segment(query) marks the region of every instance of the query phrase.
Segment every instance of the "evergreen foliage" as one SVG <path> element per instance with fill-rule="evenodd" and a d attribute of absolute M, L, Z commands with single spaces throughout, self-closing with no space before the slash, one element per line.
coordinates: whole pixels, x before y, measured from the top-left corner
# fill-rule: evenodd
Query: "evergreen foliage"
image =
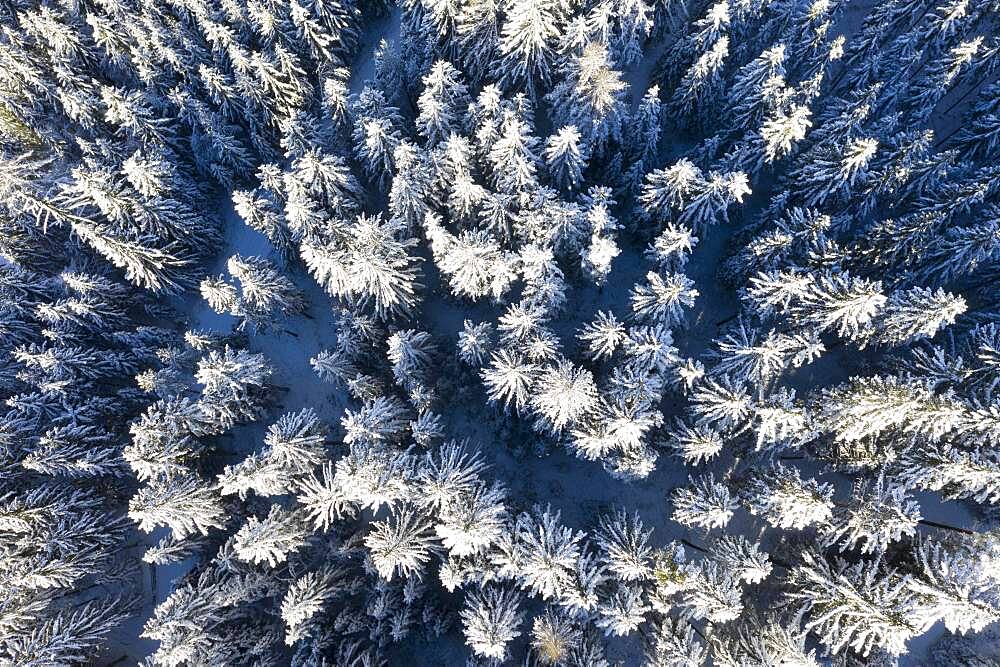
<path fill-rule="evenodd" d="M 375 665 L 465 660 L 431 651 L 464 641 L 471 664 L 694 666 L 891 664 L 916 647 L 934 664 L 993 665 L 1000 608 L 1000 292 L 1000 48 L 997 0 L 669 2 L 665 0 L 174 0 L 162 3 L 6 1 L 0 7 L 0 665 Z M 916 640 L 942 625 L 948 634 L 929 650 Z"/>

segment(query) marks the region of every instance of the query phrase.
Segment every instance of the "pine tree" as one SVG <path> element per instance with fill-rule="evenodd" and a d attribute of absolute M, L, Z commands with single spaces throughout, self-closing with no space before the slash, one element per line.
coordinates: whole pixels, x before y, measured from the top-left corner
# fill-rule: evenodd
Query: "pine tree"
<path fill-rule="evenodd" d="M 158 526 L 168 526 L 178 539 L 194 533 L 208 535 L 210 528 L 222 528 L 225 513 L 218 498 L 209 486 L 193 475 L 188 476 L 156 480 L 151 485 L 142 487 L 129 503 L 129 517 L 137 522 L 141 530 L 151 532 Z"/>
<path fill-rule="evenodd" d="M 98 650 L 121 623 L 134 613 L 134 604 L 120 598 L 99 598 L 82 603 L 78 608 L 63 608 L 35 624 L 30 634 L 21 631 L 4 638 L 5 651 L 13 664 L 29 664 L 33 662 L 48 662 L 52 664 L 69 664 L 73 662 L 84 662 Z M 36 605 L 44 604 L 41 600 Z"/>
<path fill-rule="evenodd" d="M 524 86 L 532 95 L 538 86 L 544 86 L 550 78 L 552 65 L 555 55 L 555 47 L 563 17 L 563 4 L 557 0 L 515 0 L 507 10 L 500 37 L 501 75 L 505 86 L 514 88 Z"/>
<path fill-rule="evenodd" d="M 705 559 L 700 562 L 700 566 L 690 581 L 690 585 L 685 587 L 681 594 L 680 604 L 686 616 L 697 620 L 704 619 L 714 624 L 722 624 L 731 622 L 739 618 L 743 611 L 743 605 L 738 582 L 731 572 L 713 560 Z"/>
<path fill-rule="evenodd" d="M 600 360 L 605 357 L 611 357 L 622 345 L 628 336 L 623 324 L 618 321 L 612 313 L 599 311 L 592 322 L 585 325 L 578 333 L 578 338 L 586 344 L 586 355 L 596 360 Z"/>
<path fill-rule="evenodd" d="M 295 470 L 307 471 L 324 461 L 324 448 L 328 430 L 311 407 L 300 411 L 283 415 L 275 423 L 268 427 L 264 440 L 270 458 L 282 465 L 287 466 Z"/>
<path fill-rule="evenodd" d="M 651 565 L 653 549 L 648 543 L 652 530 L 646 531 L 638 513 L 630 517 L 625 511 L 621 510 L 612 515 L 606 515 L 601 517 L 595 539 L 602 552 L 602 559 L 607 569 L 624 582 L 646 580 L 652 573 Z"/>
<path fill-rule="evenodd" d="M 843 386 L 823 391 L 824 400 L 820 421 L 824 428 L 832 433 L 839 442 L 854 442 L 895 429 L 920 435 L 933 441 L 961 425 L 965 416 L 963 406 L 954 399 L 946 395 L 938 396 L 918 379 L 901 377 L 860 377 Z"/>
<path fill-rule="evenodd" d="M 304 260 L 314 278 L 332 295 L 367 308 L 369 304 L 379 318 L 388 318 L 410 312 L 418 302 L 419 279 L 418 260 L 407 251 L 417 242 L 405 234 L 406 223 L 397 217 L 386 221 L 380 218 L 361 215 L 350 229 L 341 248 L 334 244 L 322 245 L 311 241 L 303 243 L 300 249 Z"/>
<path fill-rule="evenodd" d="M 264 563 L 273 568 L 286 561 L 290 553 L 297 551 L 302 548 L 309 533 L 307 527 L 297 514 L 284 510 L 278 505 L 272 505 L 266 518 L 261 521 L 252 515 L 234 535 L 234 550 L 239 559 L 256 564 Z"/>
<path fill-rule="evenodd" d="M 746 64 L 737 71 L 727 97 L 733 128 L 753 128 L 759 126 L 769 111 L 774 111 L 783 100 L 785 84 L 787 50 L 785 45 L 779 43 L 761 52 L 759 56 Z"/>
<path fill-rule="evenodd" d="M 652 85 L 644 94 L 635 112 L 624 129 L 627 139 L 627 144 L 632 154 L 645 165 L 652 165 L 656 159 L 664 122 L 663 113 L 663 106 L 660 100 L 659 86 Z"/>
<path fill-rule="evenodd" d="M 536 380 L 539 370 L 537 366 L 527 362 L 521 357 L 503 349 L 491 355 L 491 365 L 481 371 L 481 376 L 490 401 L 495 402 L 502 402 L 506 410 L 512 405 L 519 412 L 528 402 L 528 394 L 529 390 Z"/>
<path fill-rule="evenodd" d="M 554 665 L 563 664 L 569 660 L 573 651 L 579 648 L 582 642 L 583 634 L 577 623 L 570 617 L 548 607 L 544 614 L 535 617 L 533 623 L 531 645 L 534 654 L 540 663 L 546 665 Z"/>
<path fill-rule="evenodd" d="M 882 293 L 881 283 L 853 277 L 845 272 L 819 275 L 798 298 L 792 301 L 789 311 L 795 321 L 805 326 L 813 327 L 818 333 L 835 327 L 838 335 L 850 338 L 858 338 L 885 305 L 887 299 Z"/>
<path fill-rule="evenodd" d="M 669 616 L 664 616 L 663 620 L 656 624 L 647 641 L 645 656 L 646 663 L 653 665 L 671 665 L 677 667 L 693 667 L 704 664 L 707 657 L 706 649 L 697 636 L 694 628 L 682 619 L 674 619 Z"/>
<path fill-rule="evenodd" d="M 765 120 L 760 128 L 760 136 L 764 146 L 763 156 L 764 162 L 769 164 L 782 159 L 791 154 L 795 145 L 804 139 L 808 130 L 812 125 L 810 119 L 811 111 L 807 106 L 797 104 L 790 107 L 787 111 L 779 111 Z M 758 163 L 751 171 L 757 171 L 761 167 Z"/>
<path fill-rule="evenodd" d="M 522 587 L 546 600 L 559 596 L 569 580 L 580 554 L 580 543 L 584 535 L 560 524 L 560 513 L 547 508 L 535 507 L 531 513 L 523 513 L 518 516 L 514 528 L 514 545 L 513 558 L 502 566 L 512 569 Z"/>
<path fill-rule="evenodd" d="M 798 615 L 806 619 L 805 628 L 817 634 L 822 644 L 834 655 L 849 647 L 863 656 L 869 655 L 873 649 L 881 649 L 892 655 L 900 655 L 905 649 L 905 643 L 919 631 L 914 614 L 916 608 L 914 596 L 908 590 L 904 579 L 891 571 L 886 572 L 875 563 L 862 560 L 850 566 L 842 560 L 832 564 L 820 557 L 807 552 L 803 557 L 803 563 L 793 570 L 791 577 L 794 588 L 788 596 L 799 608 Z"/>
<path fill-rule="evenodd" d="M 706 112 L 708 106 L 718 94 L 722 79 L 722 71 L 729 54 L 729 36 L 721 36 L 703 53 L 698 58 L 683 77 L 674 93 L 672 104 L 680 116 L 687 117 L 698 111 Z"/>
<path fill-rule="evenodd" d="M 684 275 L 676 274 L 666 276 L 653 272 L 646 274 L 646 284 L 635 284 L 630 295 L 633 313 L 637 320 L 670 327 L 679 324 L 684 318 L 683 307 L 692 308 L 699 292 L 693 288 L 694 283 Z"/>
<path fill-rule="evenodd" d="M 553 113 L 561 122 L 578 128 L 596 155 L 602 155 L 608 142 L 621 142 L 622 125 L 626 118 L 625 97 L 629 85 L 622 80 L 621 73 L 617 71 L 605 45 L 598 42 L 591 42 L 583 47 L 579 54 L 572 54 L 560 69 L 561 80 L 546 97 L 552 105 Z"/>
<path fill-rule="evenodd" d="M 747 505 L 751 513 L 762 517 L 771 525 L 785 529 L 802 529 L 814 524 L 824 524 L 831 519 L 833 507 L 833 487 L 810 478 L 802 479 L 797 469 L 778 463 L 766 474 L 753 479 L 747 490 Z"/>
<path fill-rule="evenodd" d="M 259 257 L 244 257 L 235 254 L 227 262 L 227 270 L 240 284 L 240 303 L 237 312 L 258 325 L 262 324 L 273 318 L 275 313 L 294 314 L 304 311 L 306 304 L 304 294 L 271 263 Z"/>
<path fill-rule="evenodd" d="M 614 592 L 598 608 L 598 617 L 595 622 L 596 626 L 603 629 L 606 636 L 625 636 L 634 631 L 645 622 L 645 615 L 650 609 L 643 599 L 641 588 L 619 583 Z"/>
<path fill-rule="evenodd" d="M 487 587 L 483 591 L 470 593 L 466 598 L 466 605 L 461 613 L 462 622 L 466 640 L 476 655 L 500 660 L 507 656 L 509 642 L 522 635 L 518 628 L 522 622 L 523 614 L 520 609 L 520 595 L 516 590 L 493 587 Z"/>
<path fill-rule="evenodd" d="M 919 606 L 918 614 L 925 627 L 941 620 L 950 632 L 962 634 L 981 631 L 1000 616 L 1000 608 L 994 595 L 1000 584 L 995 577 L 984 575 L 974 553 L 964 546 L 949 552 L 941 543 L 930 540 L 916 542 L 914 549 L 914 555 L 919 568 L 918 575 L 907 580 L 907 587 L 917 598 Z"/>
<path fill-rule="evenodd" d="M 464 112 L 470 101 L 468 91 L 460 73 L 454 66 L 445 61 L 436 61 L 423 80 L 424 89 L 416 103 L 420 112 L 416 119 L 418 130 L 427 140 L 431 147 L 447 138 L 449 134 L 459 128 L 460 114 Z"/>
<path fill-rule="evenodd" d="M 752 542 L 741 536 L 724 535 L 712 545 L 711 556 L 717 562 L 726 570 L 733 573 L 739 580 L 751 584 L 759 583 L 768 577 L 773 569 L 768 554 L 760 550 L 760 545 Z"/>
<path fill-rule="evenodd" d="M 506 509 L 503 502 L 507 492 L 498 484 L 489 487 L 484 484 L 479 484 L 470 491 L 461 494 L 444 506 L 439 522 L 435 527 L 436 534 L 452 555 L 460 557 L 467 556 L 482 552 L 499 539 L 506 529 Z"/>
<path fill-rule="evenodd" d="M 806 667 L 817 667 L 821 664 L 815 657 L 815 649 L 806 649 L 807 633 L 801 630 L 800 621 L 793 619 L 786 620 L 781 618 L 761 618 L 754 614 L 741 622 L 730 634 L 714 637 L 712 643 L 712 659 L 725 667 L 736 667 L 744 663 L 772 664 L 785 662 Z"/>
<path fill-rule="evenodd" d="M 879 142 L 872 138 L 856 139 L 831 147 L 824 155 L 818 156 L 815 161 L 805 165 L 797 176 L 796 181 L 799 196 L 805 205 L 810 207 L 823 204 L 832 198 L 841 199 L 849 195 L 851 190 L 862 182 L 867 177 L 869 165 L 879 148 Z"/>
<path fill-rule="evenodd" d="M 579 187 L 582 183 L 582 175 L 589 159 L 589 148 L 575 125 L 565 125 L 549 137 L 546 143 L 545 154 L 545 160 L 550 175 L 554 183 L 563 190 L 572 190 Z"/>
<path fill-rule="evenodd" d="M 474 324 L 469 320 L 464 320 L 463 331 L 458 334 L 457 352 L 462 361 L 474 367 L 481 367 L 487 358 L 487 354 L 493 342 L 493 326 L 487 322 Z"/>
<path fill-rule="evenodd" d="M 696 426 L 692 427 L 679 420 L 675 427 L 667 433 L 665 444 L 677 454 L 683 458 L 686 464 L 695 465 L 713 458 L 719 454 L 724 448 L 724 440 L 720 433 L 709 428 Z"/>
<path fill-rule="evenodd" d="M 993 84 L 982 89 L 969 115 L 968 121 L 961 124 L 954 135 L 949 140 L 949 144 L 959 150 L 965 159 L 987 158 L 995 156 L 1000 145 L 1000 85 Z"/>
<path fill-rule="evenodd" d="M 897 479 L 908 488 L 917 488 L 942 492 L 945 499 L 970 498 L 978 502 L 995 502 L 1000 496 L 1000 461 L 994 452 L 985 447 L 975 451 L 963 451 L 945 442 L 917 444 L 906 449 L 899 458 Z"/>
<path fill-rule="evenodd" d="M 697 426 L 718 427 L 723 430 L 740 430 L 748 424 L 753 405 L 744 385 L 735 382 L 726 376 L 722 376 L 719 381 L 707 379 L 697 385 L 691 395 L 692 410 L 697 417 Z"/>
<path fill-rule="evenodd" d="M 538 140 L 532 133 L 528 124 L 514 113 L 507 111 L 499 127 L 499 134 L 487 156 L 494 181 L 501 192 L 518 195 L 522 202 L 526 200 L 528 194 L 537 184 L 537 170 L 540 161 L 538 155 L 539 151 Z"/>
<path fill-rule="evenodd" d="M 537 426 L 557 433 L 575 422 L 595 406 L 597 401 L 597 389 L 591 373 L 584 369 L 576 368 L 571 362 L 560 362 L 557 366 L 548 368 L 541 372 L 534 383 L 530 404 L 538 416 Z"/>
<path fill-rule="evenodd" d="M 374 523 L 371 531 L 365 538 L 366 545 L 370 550 L 373 563 L 380 576 L 385 579 L 392 579 L 397 572 L 404 577 L 419 576 L 435 547 L 435 541 L 431 533 L 431 526 L 428 520 L 415 512 L 405 509 L 398 512 L 393 512 L 388 521 Z"/>
<path fill-rule="evenodd" d="M 672 498 L 674 508 L 673 519 L 686 526 L 702 528 L 707 530 L 724 527 L 730 521 L 737 506 L 736 500 L 732 498 L 730 491 L 724 483 L 716 481 L 714 475 L 710 473 L 708 475 L 689 479 L 690 486 L 676 489 Z"/>
<path fill-rule="evenodd" d="M 328 566 L 318 571 L 308 572 L 292 581 L 281 602 L 281 617 L 285 625 L 285 643 L 292 646 L 307 633 L 310 621 L 323 611 L 324 607 L 334 598 L 341 594 L 345 588 L 345 571 Z"/>
<path fill-rule="evenodd" d="M 901 345 L 925 338 L 933 338 L 941 328 L 954 323 L 956 318 L 966 312 L 967 306 L 964 298 L 947 293 L 940 289 L 934 291 L 924 288 L 917 287 L 909 290 L 893 292 L 886 301 L 884 314 L 879 319 L 878 330 L 872 334 L 876 341 L 887 344 Z"/>
<path fill-rule="evenodd" d="M 457 17 L 456 34 L 457 46 L 465 66 L 463 70 L 467 72 L 474 81 L 479 81 L 500 58 L 500 39 L 501 3 L 497 0 L 484 0 L 480 2 L 463 4 Z"/>

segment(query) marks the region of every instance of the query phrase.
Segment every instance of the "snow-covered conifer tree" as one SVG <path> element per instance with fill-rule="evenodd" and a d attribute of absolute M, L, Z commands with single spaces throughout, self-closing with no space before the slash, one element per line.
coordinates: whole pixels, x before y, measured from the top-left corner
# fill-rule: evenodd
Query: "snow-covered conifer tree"
<path fill-rule="evenodd" d="M 496 402 L 502 403 L 505 409 L 513 405 L 514 409 L 521 410 L 529 401 L 529 390 L 537 378 L 539 371 L 538 366 L 530 363 L 522 358 L 503 349 L 491 356 L 491 364 L 480 372 L 490 400 Z"/>
<path fill-rule="evenodd" d="M 641 283 L 634 286 L 631 295 L 632 310 L 636 319 L 671 327 L 683 320 L 683 309 L 692 307 L 699 292 L 693 288 L 693 282 L 680 273 L 666 276 L 651 271 L 646 277 L 646 283 Z"/>
<path fill-rule="evenodd" d="M 594 407 L 597 400 L 597 389 L 591 374 L 588 370 L 577 368 L 570 362 L 562 362 L 554 367 L 547 368 L 540 373 L 533 386 L 533 394 L 530 400 L 531 405 L 539 417 L 539 426 L 558 432 L 578 419 Z"/>
<path fill-rule="evenodd" d="M 507 9 L 500 36 L 501 74 L 504 84 L 513 87 L 523 86 L 530 92 L 534 92 L 538 86 L 545 86 L 550 79 L 556 44 L 564 14 L 564 4 L 558 0 L 514 0 Z"/>
<path fill-rule="evenodd" d="M 178 539 L 194 533 L 207 534 L 211 528 L 220 528 L 225 515 L 220 500 L 210 487 L 193 475 L 158 480 L 149 486 L 142 487 L 129 503 L 129 516 L 139 524 L 140 529 L 151 533 L 157 526 L 168 526 Z"/>
<path fill-rule="evenodd" d="M 833 488 L 828 484 L 820 483 L 810 478 L 802 479 L 797 469 L 779 463 L 767 473 L 755 478 L 748 490 L 747 502 L 748 508 L 753 514 L 761 516 L 772 525 L 781 528 L 801 529 L 817 523 L 822 524 L 830 520 L 833 508 L 832 496 Z"/>
<path fill-rule="evenodd" d="M 930 540 L 917 541 L 914 547 L 914 555 L 919 567 L 918 574 L 907 581 L 908 588 L 917 598 L 919 615 L 926 626 L 941 620 L 949 631 L 961 634 L 980 631 L 1000 616 L 1000 605 L 995 597 L 999 583 L 996 577 L 981 572 L 982 564 L 965 544 L 950 551 L 941 543 Z"/>
<path fill-rule="evenodd" d="M 553 112 L 560 121 L 578 128 L 595 154 L 602 155 L 607 141 L 621 142 L 622 126 L 627 114 L 624 101 L 628 86 L 614 66 L 606 46 L 598 42 L 592 42 L 583 46 L 580 53 L 570 56 L 560 70 L 561 80 L 546 97 L 552 103 Z"/>
<path fill-rule="evenodd" d="M 710 473 L 705 476 L 689 479 L 690 486 L 678 488 L 674 493 L 672 499 L 674 507 L 673 518 L 683 525 L 705 529 L 722 528 L 730 521 L 738 505 L 725 484 L 716 481 L 714 476 Z"/>
<path fill-rule="evenodd" d="M 648 543 L 652 531 L 645 529 L 638 514 L 630 516 L 622 510 L 612 515 L 602 516 L 596 536 L 597 542 L 601 548 L 604 562 L 607 568 L 623 581 L 643 580 L 650 576 L 653 550 Z"/>
<path fill-rule="evenodd" d="M 547 608 L 544 614 L 535 617 L 532 628 L 531 647 L 539 662 L 545 665 L 554 665 L 561 664 L 568 660 L 576 649 L 580 647 L 583 633 L 573 618 L 563 613 Z"/>
<path fill-rule="evenodd" d="M 589 157 L 589 148 L 583 140 L 579 131 L 574 125 L 565 125 L 557 132 L 549 136 L 545 149 L 545 160 L 550 176 L 558 187 L 567 190 L 578 188 L 582 182 L 582 173 L 586 167 Z"/>
<path fill-rule="evenodd" d="M 272 505 L 266 518 L 261 520 L 251 516 L 236 533 L 234 539 L 234 547 L 237 557 L 242 560 L 257 564 L 266 562 L 272 568 L 287 560 L 289 554 L 300 549 L 303 545 L 308 534 L 308 530 L 298 515 L 284 510 L 278 505 Z"/>
<path fill-rule="evenodd" d="M 849 647 L 863 656 L 880 649 L 897 656 L 905 650 L 905 643 L 919 631 L 916 600 L 907 587 L 904 579 L 892 571 L 886 572 L 875 563 L 863 560 L 851 565 L 843 561 L 831 563 L 819 556 L 807 553 L 803 557 L 803 563 L 792 571 L 793 591 L 787 595 L 799 608 L 799 614 L 806 618 L 805 628 L 817 634 L 822 644 L 833 653 L 839 653 Z"/>
<path fill-rule="evenodd" d="M 476 655 L 500 660 L 507 656 L 509 643 L 521 635 L 519 628 L 522 622 L 523 614 L 520 608 L 520 594 L 514 589 L 496 587 L 494 586 L 468 595 L 466 605 L 461 613 L 462 622 L 466 640 Z"/>
<path fill-rule="evenodd" d="M 376 569 L 383 579 L 392 579 L 397 572 L 404 577 L 420 575 L 436 543 L 432 533 L 430 523 L 416 512 L 402 510 L 397 513 L 393 513 L 387 521 L 375 522 L 365 541 Z"/>
<path fill-rule="evenodd" d="M 442 141 L 460 125 L 460 114 L 464 112 L 470 101 L 467 88 L 460 73 L 454 66 L 445 61 L 437 61 L 423 80 L 424 89 L 417 103 L 420 112 L 416 119 L 417 128 L 432 146 Z"/>
<path fill-rule="evenodd" d="M 306 306 L 305 298 L 300 290 L 270 262 L 258 257 L 243 257 L 235 254 L 227 262 L 227 270 L 240 283 L 240 297 L 239 306 L 236 312 L 256 323 L 264 322 L 278 313 L 294 314 L 303 311 Z"/>
<path fill-rule="evenodd" d="M 719 563 L 710 559 L 704 559 L 689 583 L 681 593 L 681 606 L 686 616 L 695 620 L 705 619 L 714 624 L 722 624 L 731 622 L 739 618 L 744 610 L 739 583 L 735 574 Z"/>

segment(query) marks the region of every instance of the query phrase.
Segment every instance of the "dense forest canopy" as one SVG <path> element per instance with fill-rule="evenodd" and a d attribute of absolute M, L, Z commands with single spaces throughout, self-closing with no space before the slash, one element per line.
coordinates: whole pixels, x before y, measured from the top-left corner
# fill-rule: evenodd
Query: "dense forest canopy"
<path fill-rule="evenodd" d="M 371 667 L 396 664 L 725 667 L 1000 664 L 1000 2 L 982 0 L 0 0 L 0 665 L 41 667 L 70 665 Z"/>

